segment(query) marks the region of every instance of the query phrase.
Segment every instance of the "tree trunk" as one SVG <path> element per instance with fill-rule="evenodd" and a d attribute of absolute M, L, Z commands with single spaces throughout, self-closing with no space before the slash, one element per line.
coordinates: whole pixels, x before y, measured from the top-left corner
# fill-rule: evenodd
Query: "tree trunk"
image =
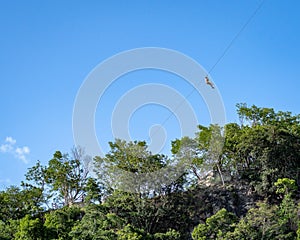
<path fill-rule="evenodd" d="M 224 180 L 220 167 L 218 163 L 217 166 L 218 172 L 222 181 L 222 186 L 225 186 Z"/>

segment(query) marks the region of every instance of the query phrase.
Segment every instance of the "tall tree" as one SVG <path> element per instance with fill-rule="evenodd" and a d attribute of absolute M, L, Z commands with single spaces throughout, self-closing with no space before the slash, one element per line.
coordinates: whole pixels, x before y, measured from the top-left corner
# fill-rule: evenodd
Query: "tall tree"
<path fill-rule="evenodd" d="M 71 155 L 67 154 L 63 154 L 59 151 L 55 152 L 52 159 L 48 162 L 48 166 L 42 166 L 39 161 L 38 163 L 27 171 L 26 178 L 27 182 L 22 184 L 24 187 L 32 189 L 38 189 L 44 193 L 43 198 L 47 204 L 50 199 L 58 204 L 67 205 L 71 205 L 76 202 L 83 202 L 88 182 L 91 159 L 85 156 L 83 150 L 80 147 L 72 149 Z"/>
<path fill-rule="evenodd" d="M 152 154 L 148 149 L 148 147 L 145 142 L 141 141 L 128 142 L 118 139 L 114 142 L 110 142 L 110 151 L 103 157 L 95 157 L 94 161 L 95 171 L 97 174 L 100 181 L 105 185 L 108 192 L 112 189 L 119 189 L 139 193 L 143 196 L 152 196 L 162 194 L 171 191 L 176 191 L 180 186 L 179 182 L 175 181 L 166 185 L 164 181 L 168 177 L 163 173 L 167 173 L 166 171 L 156 172 L 164 169 L 170 163 L 170 159 L 164 155 L 160 154 Z"/>
<path fill-rule="evenodd" d="M 191 173 L 197 180 L 199 184 L 203 178 L 208 172 L 213 171 L 218 172 L 223 185 L 225 184 L 223 174 L 223 167 L 225 163 L 225 159 L 223 154 L 223 150 L 224 140 L 223 131 L 221 127 L 217 125 L 211 125 L 207 127 L 199 125 L 199 132 L 196 133 L 196 137 L 193 139 L 186 137 L 181 138 L 183 139 L 178 139 L 172 142 L 172 152 L 176 161 L 184 162 L 189 173 Z"/>
<path fill-rule="evenodd" d="M 238 107 L 238 113 L 243 123 L 240 127 L 235 124 L 227 125 L 225 148 L 225 154 L 230 157 L 236 168 L 236 172 L 240 177 L 248 180 L 254 184 L 257 190 L 264 194 L 268 193 L 275 194 L 274 182 L 279 178 L 295 178 L 298 184 L 300 183 L 300 131 L 300 115 L 293 115 L 289 112 L 276 112 L 272 109 L 268 108 L 260 108 L 253 106 L 248 108 L 246 105 L 240 104 Z"/>

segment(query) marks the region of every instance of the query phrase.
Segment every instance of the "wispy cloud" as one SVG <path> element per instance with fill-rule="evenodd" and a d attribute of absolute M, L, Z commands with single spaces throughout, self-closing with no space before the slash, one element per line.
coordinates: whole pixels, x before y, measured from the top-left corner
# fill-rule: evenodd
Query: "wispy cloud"
<path fill-rule="evenodd" d="M 11 181 L 8 177 L 7 179 L 0 179 L 0 183 L 4 183 L 8 184 L 12 182 Z"/>
<path fill-rule="evenodd" d="M 16 146 L 16 141 L 14 138 L 10 137 L 6 137 L 6 138 L 3 144 L 0 145 L 0 153 L 7 153 L 11 154 L 18 159 L 19 159 L 25 163 L 28 163 L 29 161 L 26 157 L 30 154 L 30 150 L 28 146 L 26 146 L 20 147 Z"/>

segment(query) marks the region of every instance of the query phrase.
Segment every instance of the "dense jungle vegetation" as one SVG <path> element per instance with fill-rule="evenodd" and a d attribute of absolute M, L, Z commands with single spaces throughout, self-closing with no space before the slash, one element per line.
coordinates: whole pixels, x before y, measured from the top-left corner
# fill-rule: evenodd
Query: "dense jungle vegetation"
<path fill-rule="evenodd" d="M 300 173 L 300 115 L 294 115 L 290 112 L 276 111 L 270 108 L 248 107 L 244 104 L 237 104 L 238 123 L 229 123 L 222 127 L 216 125 L 200 126 L 194 138 L 175 139 L 171 144 L 173 156 L 166 156 L 162 154 L 152 154 L 144 141 L 127 142 L 117 139 L 110 143 L 110 151 L 103 157 L 88 158 L 80 147 L 74 148 L 68 155 L 57 150 L 46 166 L 38 161 L 35 166 L 29 168 L 20 186 L 11 186 L 0 192 L 0 239 L 31 240 L 43 239 L 84 240 L 109 239 L 126 240 L 151 239 L 155 240 L 188 239 L 300 239 L 300 212 L 299 195 Z M 126 178 L 115 179 L 114 173 L 118 168 L 131 173 L 138 177 L 147 172 L 153 172 L 175 163 L 183 163 L 185 171 L 178 178 L 167 185 L 162 182 L 159 189 L 152 189 L 148 186 L 139 186 L 143 191 L 122 191 L 118 186 L 127 185 Z M 96 174 L 90 174 L 92 165 Z"/>

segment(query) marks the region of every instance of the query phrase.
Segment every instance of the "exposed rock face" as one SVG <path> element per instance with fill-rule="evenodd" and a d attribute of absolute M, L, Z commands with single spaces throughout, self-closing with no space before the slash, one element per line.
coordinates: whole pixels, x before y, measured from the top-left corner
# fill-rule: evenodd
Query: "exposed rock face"
<path fill-rule="evenodd" d="M 195 226 L 196 226 L 200 223 L 204 223 L 207 218 L 215 214 L 224 207 L 228 211 L 233 213 L 239 217 L 245 215 L 249 209 L 255 207 L 258 200 L 262 200 L 262 197 L 255 193 L 249 183 L 241 180 L 230 180 L 228 177 L 224 187 L 217 176 L 210 174 L 203 180 L 202 184 L 194 188 L 184 192 L 171 194 L 162 198 L 155 198 L 155 205 L 160 208 L 164 209 L 163 211 L 167 213 L 173 212 L 179 218 L 170 218 L 169 214 L 164 216 L 164 224 L 159 231 L 163 232 L 172 227 L 176 229 L 186 229 L 185 233 L 192 232 Z M 184 239 L 191 239 L 191 236 L 186 235 L 181 237 Z"/>
<path fill-rule="evenodd" d="M 251 191 L 251 187 L 244 185 L 236 185 L 233 183 L 229 184 L 224 187 L 220 185 L 200 186 L 193 190 L 192 191 L 194 195 L 194 204 L 196 216 L 194 217 L 199 219 L 198 220 L 203 221 L 223 208 L 224 208 L 228 211 L 235 213 L 238 217 L 245 215 L 247 211 L 251 208 L 255 206 L 255 202 L 259 199 L 259 196 L 255 194 Z"/>

